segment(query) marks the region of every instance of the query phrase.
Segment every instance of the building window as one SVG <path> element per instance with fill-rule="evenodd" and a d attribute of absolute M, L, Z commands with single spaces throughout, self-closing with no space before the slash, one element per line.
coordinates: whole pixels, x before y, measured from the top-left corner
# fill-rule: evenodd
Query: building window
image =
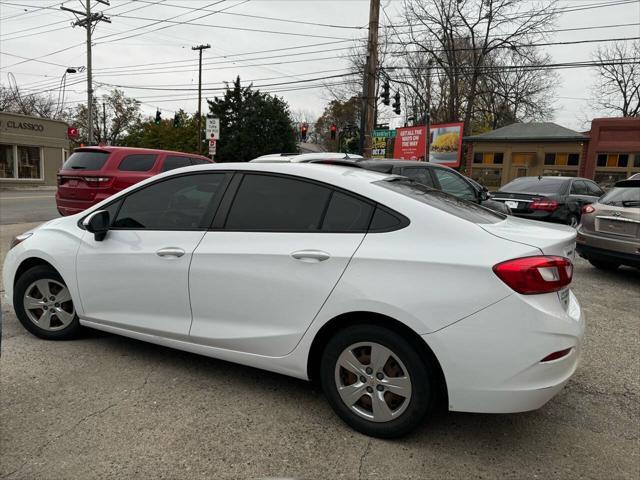
<path fill-rule="evenodd" d="M 636 168 L 640 168 L 640 152 L 636 153 L 634 158 L 634 162 L 633 166 Z"/>
<path fill-rule="evenodd" d="M 614 186 L 615 183 L 622 180 L 625 180 L 628 176 L 626 172 L 606 171 L 596 171 L 594 178 L 594 181 L 604 189 L 608 189 Z"/>
<path fill-rule="evenodd" d="M 602 153 L 597 155 L 597 167 L 604 167 L 617 168 L 615 167 L 625 168 L 628 166 L 629 154 L 606 153 Z"/>
<path fill-rule="evenodd" d="M 17 146 L 17 156 L 18 178 L 23 179 L 41 179 L 41 163 L 40 148 L 38 147 L 24 146 Z"/>
<path fill-rule="evenodd" d="M 14 157 L 14 149 L 12 145 L 0 144 L 0 178 L 14 178 L 15 176 L 14 166 L 15 162 Z"/>
<path fill-rule="evenodd" d="M 555 169 L 552 168 L 548 169 L 544 169 L 542 175 L 545 176 L 577 176 L 578 173 L 576 169 Z"/>
<path fill-rule="evenodd" d="M 546 153 L 544 160 L 544 165 L 567 166 L 579 166 L 579 157 L 580 157 L 578 153 Z"/>
<path fill-rule="evenodd" d="M 503 162 L 504 154 L 501 152 L 474 152 L 474 164 L 483 164 L 487 165 L 496 164 L 502 164 Z"/>

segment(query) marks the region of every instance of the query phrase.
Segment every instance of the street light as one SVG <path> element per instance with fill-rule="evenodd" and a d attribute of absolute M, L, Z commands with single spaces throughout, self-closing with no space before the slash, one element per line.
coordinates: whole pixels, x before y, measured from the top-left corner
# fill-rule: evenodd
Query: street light
<path fill-rule="evenodd" d="M 64 100 L 66 89 L 66 80 L 67 74 L 74 74 L 80 72 L 84 72 L 85 68 L 83 65 L 78 67 L 67 67 L 64 74 L 62 75 L 57 104 L 56 111 L 56 116 L 60 115 L 64 107 Z"/>

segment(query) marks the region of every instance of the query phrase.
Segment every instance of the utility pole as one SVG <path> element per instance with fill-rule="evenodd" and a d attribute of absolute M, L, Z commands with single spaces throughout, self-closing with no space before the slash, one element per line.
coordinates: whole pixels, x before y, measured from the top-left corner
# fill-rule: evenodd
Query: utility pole
<path fill-rule="evenodd" d="M 377 56 L 378 50 L 378 34 L 379 22 L 380 0 L 370 0 L 369 26 L 367 56 L 367 60 L 364 74 L 363 85 L 363 107 L 360 130 L 360 145 L 362 154 L 367 158 L 371 156 L 372 143 L 371 134 L 375 124 L 375 113 L 377 100 L 376 95 L 376 77 L 378 60 Z"/>
<path fill-rule="evenodd" d="M 106 119 L 106 104 L 107 103 L 103 102 L 103 113 L 102 117 L 103 123 L 103 141 L 106 146 L 107 143 L 107 138 Z"/>
<path fill-rule="evenodd" d="M 197 112 L 198 118 L 197 124 L 198 128 L 198 136 L 197 134 L 198 142 L 198 152 L 200 155 L 202 148 L 202 128 L 201 121 L 202 123 L 201 106 L 201 97 L 202 75 L 202 50 L 211 48 L 209 44 L 202 44 L 191 48 L 199 51 L 199 72 L 198 95 L 198 108 Z"/>
<path fill-rule="evenodd" d="M 59 6 L 61 10 L 68 11 L 74 14 L 77 20 L 71 26 L 80 26 L 86 28 L 87 58 L 87 118 L 88 140 L 89 145 L 93 144 L 93 100 L 92 73 L 92 44 L 91 39 L 94 28 L 97 23 L 101 21 L 111 23 L 111 20 L 101 12 L 91 14 L 91 0 L 85 0 L 85 12 L 68 8 L 63 5 Z M 109 0 L 95 0 L 99 3 L 110 6 Z"/>

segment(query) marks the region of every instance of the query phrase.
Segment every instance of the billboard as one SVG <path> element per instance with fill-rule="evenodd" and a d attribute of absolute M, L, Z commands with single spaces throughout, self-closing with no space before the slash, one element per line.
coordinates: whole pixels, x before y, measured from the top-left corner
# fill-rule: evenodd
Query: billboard
<path fill-rule="evenodd" d="M 438 124 L 430 126 L 429 162 L 445 165 L 451 167 L 458 167 L 460 164 L 462 144 L 463 123 L 451 123 L 447 124 Z M 394 157 L 401 159 L 424 161 L 425 152 L 425 126 L 398 128 L 397 130 L 394 149 Z"/>

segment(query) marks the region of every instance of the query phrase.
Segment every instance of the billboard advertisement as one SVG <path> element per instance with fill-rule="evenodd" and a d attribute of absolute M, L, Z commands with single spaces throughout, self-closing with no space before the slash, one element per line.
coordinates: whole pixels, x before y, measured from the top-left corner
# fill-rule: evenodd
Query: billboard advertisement
<path fill-rule="evenodd" d="M 431 125 L 430 129 L 429 158 L 429 162 L 445 165 L 451 167 L 457 167 L 460 165 L 462 146 L 463 123 L 451 123 L 447 124 L 439 124 Z M 398 128 L 394 148 L 394 157 L 401 159 L 424 161 L 425 152 L 425 126 Z"/>

